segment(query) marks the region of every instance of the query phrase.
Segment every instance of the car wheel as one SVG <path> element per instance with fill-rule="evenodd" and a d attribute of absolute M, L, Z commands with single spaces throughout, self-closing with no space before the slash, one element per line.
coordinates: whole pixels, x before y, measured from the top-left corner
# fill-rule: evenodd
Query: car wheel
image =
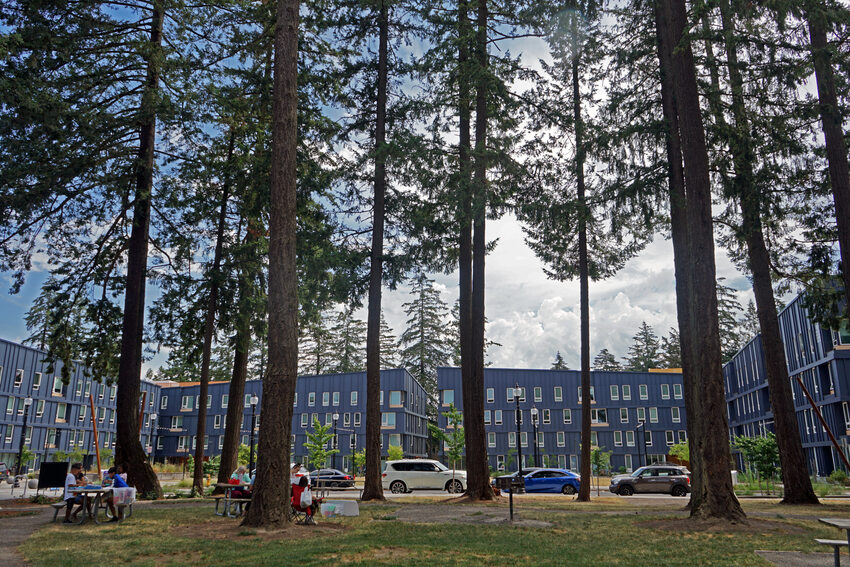
<path fill-rule="evenodd" d="M 454 480 L 448 482 L 445 488 L 449 493 L 463 493 L 463 488 L 462 483 L 458 480 Z"/>
<path fill-rule="evenodd" d="M 339 483 L 335 482 L 331 482 L 330 485 L 331 488 L 335 488 L 339 486 Z"/>
<path fill-rule="evenodd" d="M 569 484 L 565 484 L 562 489 L 562 493 L 565 495 L 573 495 L 577 492 L 575 487 Z"/>
<path fill-rule="evenodd" d="M 407 492 L 407 488 L 404 482 L 400 481 L 393 481 L 390 485 L 390 491 L 394 494 L 401 494 Z"/>
<path fill-rule="evenodd" d="M 618 493 L 619 495 L 624 496 L 630 496 L 634 494 L 634 490 L 631 486 L 627 485 L 626 485 L 619 487 Z"/>
<path fill-rule="evenodd" d="M 673 487 L 671 492 L 672 496 L 677 497 L 682 497 L 686 495 L 687 491 L 685 487 L 681 485 L 677 485 Z"/>

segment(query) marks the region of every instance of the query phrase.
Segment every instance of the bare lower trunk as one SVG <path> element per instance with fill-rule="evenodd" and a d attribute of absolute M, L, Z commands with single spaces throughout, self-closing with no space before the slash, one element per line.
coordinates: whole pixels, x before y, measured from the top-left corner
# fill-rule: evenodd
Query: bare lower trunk
<path fill-rule="evenodd" d="M 273 116 L 273 146 L 271 162 L 268 289 L 269 329 L 269 356 L 267 373 L 264 381 L 261 411 L 262 418 L 258 446 L 258 457 L 252 504 L 242 524 L 252 526 L 281 526 L 288 523 L 290 504 L 289 464 L 291 459 L 291 427 L 298 361 L 298 316 L 296 254 L 296 207 L 297 99 L 298 26 L 299 0 L 280 0 L 277 6 L 275 37 Z"/>
<path fill-rule="evenodd" d="M 229 191 L 228 183 L 225 183 L 222 193 L 222 198 L 216 234 L 216 243 L 212 268 L 208 275 L 210 288 L 205 317 L 199 395 L 198 417 L 196 431 L 196 437 L 197 441 L 194 459 L 193 484 L 192 491 L 200 495 L 204 494 L 203 469 L 205 447 L 207 412 L 206 400 L 208 395 L 209 386 L 212 340 L 215 328 L 215 316 L 217 308 L 220 276 L 219 272 L 221 261 Z M 231 160 L 234 144 L 234 136 L 231 132 L 228 150 L 227 164 Z"/>
<path fill-rule="evenodd" d="M 238 457 L 240 441 L 241 426 L 243 418 L 243 402 L 246 386 L 250 336 L 250 331 L 248 325 L 248 317 L 238 314 L 236 333 L 234 344 L 234 357 L 232 374 L 228 392 L 229 400 L 226 417 L 225 430 L 219 468 L 218 483 L 227 483 L 231 474 L 238 466 Z M 240 306 L 246 292 L 245 288 L 240 288 Z"/>
<path fill-rule="evenodd" d="M 822 128 L 824 134 L 829 174 L 835 206 L 846 304 L 850 310 L 850 173 L 842 124 L 843 122 L 838 101 L 829 45 L 827 39 L 827 14 L 820 2 L 808 0 L 806 12 L 809 28 L 812 53 L 818 90 Z"/>
<path fill-rule="evenodd" d="M 118 417 L 116 451 L 116 462 L 125 462 L 129 465 L 128 480 L 140 495 L 155 495 L 161 497 L 162 491 L 157 477 L 149 463 L 140 441 L 139 407 L 143 338 L 146 275 L 156 127 L 156 101 L 160 71 L 160 58 L 164 10 L 160 1 L 154 1 L 149 44 L 152 49 L 147 62 L 147 78 L 142 100 L 139 154 L 135 172 L 136 188 L 132 228 L 128 249 L 127 269 L 116 409 Z"/>
<path fill-rule="evenodd" d="M 719 4 L 724 32 L 732 99 L 732 112 L 735 121 L 732 148 L 735 175 L 733 189 L 741 207 L 742 219 L 742 235 L 746 243 L 761 332 L 768 386 L 784 487 L 783 503 L 817 504 L 818 500 L 813 490 L 807 469 L 795 411 L 772 284 L 770 260 L 762 228 L 761 213 L 763 202 L 761 187 L 755 182 L 754 167 L 755 158 L 749 123 L 744 100 L 744 84 L 738 60 L 734 18 L 729 0 L 720 0 Z"/>
<path fill-rule="evenodd" d="M 362 500 L 384 499 L 381 478 L 380 382 L 380 327 L 381 311 L 386 179 L 385 153 L 388 59 L 388 10 L 385 0 L 381 0 L 378 19 L 379 35 L 378 87 L 376 111 L 374 200 L 367 333 L 367 364 L 366 461 L 366 474 Z"/>
<path fill-rule="evenodd" d="M 716 290 L 716 275 L 711 210 L 711 195 L 708 162 L 693 56 L 688 39 L 683 40 L 687 19 L 684 0 L 664 0 L 670 2 L 669 37 L 674 48 L 671 59 L 672 83 L 674 88 L 685 175 L 689 238 L 688 262 L 691 280 L 690 307 L 690 323 L 693 352 L 694 406 L 699 406 L 698 463 L 690 468 L 695 477 L 701 476 L 700 492 L 692 496 L 691 517 L 726 519 L 730 521 L 745 521 L 745 515 L 733 491 L 730 470 L 731 457 L 728 439 L 725 395 L 722 375 Z M 688 416 L 689 422 L 696 416 Z"/>
<path fill-rule="evenodd" d="M 487 101 L 489 89 L 487 43 L 488 15 L 487 0 L 478 0 L 477 7 L 476 55 L 478 67 L 478 78 L 476 94 L 475 147 L 475 165 L 472 202 L 473 237 L 472 246 L 471 343 L 470 347 L 471 371 L 468 382 L 463 382 L 464 428 L 467 463 L 467 497 L 478 500 L 493 500 L 493 492 L 490 486 L 484 422 L 484 361 L 485 339 L 485 302 L 486 212 L 488 199 L 487 174 Z"/>

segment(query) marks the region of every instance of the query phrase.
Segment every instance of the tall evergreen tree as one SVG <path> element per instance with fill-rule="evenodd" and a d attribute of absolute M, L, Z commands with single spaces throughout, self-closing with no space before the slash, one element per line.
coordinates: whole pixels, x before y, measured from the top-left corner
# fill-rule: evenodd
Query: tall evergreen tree
<path fill-rule="evenodd" d="M 725 365 L 740 349 L 742 342 L 739 332 L 739 314 L 743 311 L 734 290 L 723 283 L 724 278 L 720 278 L 717 283 L 717 294 L 719 329 L 722 357 L 722 361 Z"/>
<path fill-rule="evenodd" d="M 662 336 L 659 348 L 659 368 L 682 368 L 682 362 L 681 347 L 678 329 L 670 328 L 668 336 Z"/>
<path fill-rule="evenodd" d="M 609 352 L 607 348 L 603 348 L 595 357 L 593 363 L 593 369 L 601 371 L 622 371 L 622 366 L 616 359 L 613 353 Z"/>
<path fill-rule="evenodd" d="M 433 287 L 433 280 L 429 279 L 424 272 L 420 272 L 412 281 L 410 294 L 413 299 L 403 304 L 403 308 L 407 316 L 406 328 L 399 339 L 402 363 L 424 388 L 429 398 L 428 409 L 429 415 L 433 415 L 438 401 L 437 378 L 437 367 L 449 365 L 451 353 L 447 337 L 446 322 L 448 311 L 446 303 L 442 300 L 440 292 Z"/>
<path fill-rule="evenodd" d="M 653 329 L 645 321 L 642 322 L 638 331 L 633 337 L 633 343 L 629 348 L 627 357 L 625 359 L 625 370 L 645 372 L 651 368 L 655 368 L 659 366 L 659 340 Z"/>
<path fill-rule="evenodd" d="M 366 323 L 354 317 L 353 306 L 347 306 L 337 313 L 334 325 L 331 329 L 331 357 L 326 371 L 336 373 L 357 372 L 365 369 L 365 362 L 364 358 L 366 337 Z"/>
<path fill-rule="evenodd" d="M 568 367 L 559 350 L 558 352 L 557 350 L 556 355 L 551 367 L 552 370 L 568 370 Z"/>

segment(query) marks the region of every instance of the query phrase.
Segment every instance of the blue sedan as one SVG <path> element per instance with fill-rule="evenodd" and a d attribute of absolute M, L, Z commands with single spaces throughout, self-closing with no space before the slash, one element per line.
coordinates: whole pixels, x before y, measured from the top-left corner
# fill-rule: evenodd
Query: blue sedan
<path fill-rule="evenodd" d="M 571 495 L 575 494 L 579 491 L 580 483 L 580 477 L 575 473 L 566 469 L 546 468 L 542 468 L 530 473 L 524 476 L 525 487 L 525 491 L 529 493 L 561 493 L 567 495 Z"/>

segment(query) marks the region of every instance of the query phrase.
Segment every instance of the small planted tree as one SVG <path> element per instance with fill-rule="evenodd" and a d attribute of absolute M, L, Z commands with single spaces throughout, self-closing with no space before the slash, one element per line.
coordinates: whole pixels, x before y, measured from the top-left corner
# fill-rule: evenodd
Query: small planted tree
<path fill-rule="evenodd" d="M 597 496 L 599 496 L 599 485 L 598 478 L 602 473 L 607 471 L 610 467 L 610 459 L 613 451 L 603 451 L 602 448 L 596 447 L 592 447 L 590 458 L 593 473 L 597 476 Z"/>
<path fill-rule="evenodd" d="M 402 447 L 393 445 L 388 448 L 387 454 L 388 452 L 388 460 L 392 461 L 404 459 L 404 455 Z"/>
<path fill-rule="evenodd" d="M 308 452 L 310 462 L 316 464 L 320 467 L 324 465 L 330 456 L 338 453 L 338 449 L 328 449 L 332 444 L 333 435 L 330 431 L 332 426 L 331 424 L 322 425 L 316 417 L 313 422 L 313 432 L 307 432 L 308 441 L 304 445 Z"/>
<path fill-rule="evenodd" d="M 465 435 L 462 423 L 463 419 L 462 415 L 452 403 L 447 411 L 444 413 L 447 420 L 447 429 L 445 432 L 432 423 L 428 423 L 429 430 L 435 438 L 439 439 L 442 444 L 446 447 L 446 456 L 452 468 L 452 478 L 454 482 L 454 473 L 457 461 L 461 459 L 465 445 Z"/>
<path fill-rule="evenodd" d="M 689 441 L 684 441 L 686 442 L 676 444 L 670 447 L 668 451 L 668 455 L 675 457 L 681 461 L 688 462 L 690 461 L 690 456 Z"/>
<path fill-rule="evenodd" d="M 353 459 L 355 470 L 362 474 L 363 469 L 366 463 L 366 450 L 362 449 L 353 454 Z"/>
<path fill-rule="evenodd" d="M 754 473 L 761 488 L 761 479 L 765 480 L 768 493 L 770 492 L 770 482 L 778 473 L 779 454 L 775 436 L 772 432 L 759 437 L 736 436 L 734 444 L 743 455 L 750 473 Z"/>

